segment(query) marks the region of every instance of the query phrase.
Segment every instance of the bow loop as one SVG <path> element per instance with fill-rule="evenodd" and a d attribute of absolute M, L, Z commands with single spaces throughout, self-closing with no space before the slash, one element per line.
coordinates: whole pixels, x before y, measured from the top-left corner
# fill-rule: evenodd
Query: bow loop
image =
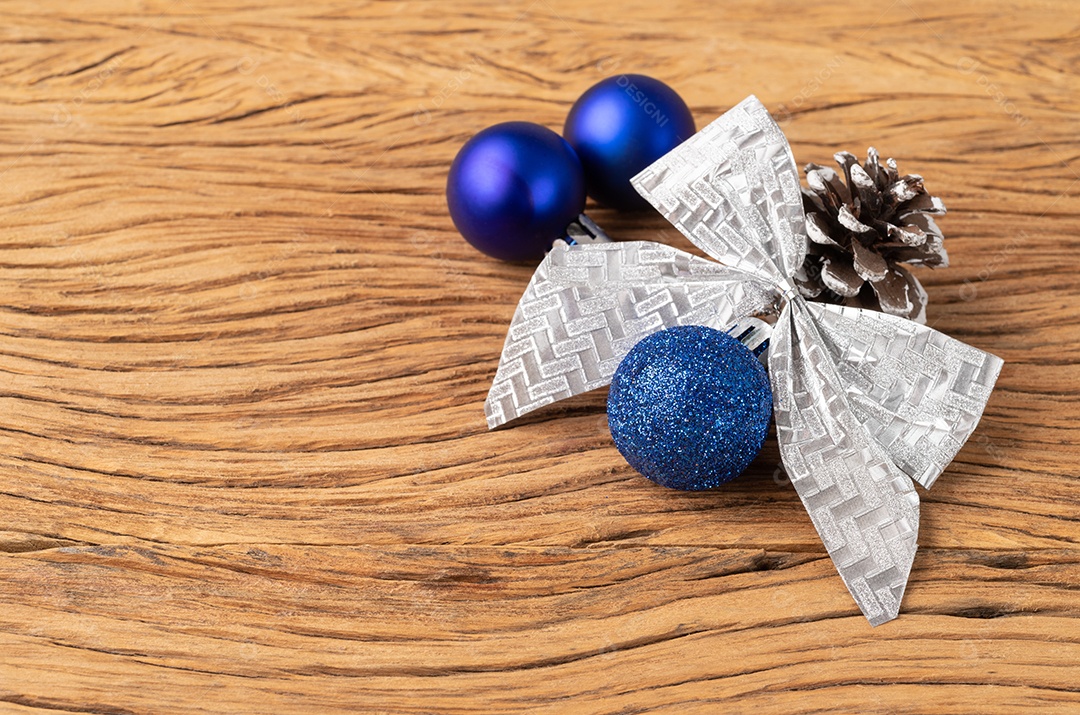
<path fill-rule="evenodd" d="M 632 179 L 635 189 L 697 246 L 722 263 L 768 277 L 784 292 L 792 287 L 789 280 L 805 260 L 806 232 L 798 171 L 787 140 L 758 98 L 750 96 Z"/>
<path fill-rule="evenodd" d="M 816 303 L 806 303 L 846 393 L 850 410 L 886 450 L 892 462 L 914 481 L 929 489 L 974 431 L 1003 364 L 1001 359 L 913 321 L 875 311 Z"/>
<path fill-rule="evenodd" d="M 679 325 L 701 325 L 723 329 L 742 316 L 766 312 L 776 300 L 776 291 L 768 282 L 746 273 L 664 245 L 648 242 L 624 242 L 568 246 L 558 243 L 538 267 L 518 305 L 505 342 L 502 357 L 485 405 L 489 428 L 493 428 L 543 406 L 608 384 L 620 361 L 639 340 L 656 331 Z"/>

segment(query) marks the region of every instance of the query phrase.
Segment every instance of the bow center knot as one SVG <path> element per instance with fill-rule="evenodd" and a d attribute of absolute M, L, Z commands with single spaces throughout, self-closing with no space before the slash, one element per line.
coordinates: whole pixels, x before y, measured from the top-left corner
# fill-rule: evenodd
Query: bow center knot
<path fill-rule="evenodd" d="M 779 315 L 787 305 L 798 299 L 803 299 L 797 288 L 786 281 L 780 282 L 775 283 L 776 292 L 773 307 L 776 315 Z"/>

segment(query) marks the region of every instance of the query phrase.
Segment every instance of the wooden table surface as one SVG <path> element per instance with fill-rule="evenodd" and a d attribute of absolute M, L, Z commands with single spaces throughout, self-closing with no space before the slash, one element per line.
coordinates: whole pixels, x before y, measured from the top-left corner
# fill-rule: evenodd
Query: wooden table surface
<path fill-rule="evenodd" d="M 1080 277 L 1080 17 L 1072 0 L 710 3 L 685 0 L 458 2 L 87 0 L 76 5 L 8 0 L 0 4 L 0 706 L 1 713 L 839 713 L 1080 713 Z M 637 476 L 617 454 L 607 430 L 602 390 L 488 433 L 481 408 L 513 310 L 533 268 L 490 261 L 461 241 L 448 218 L 443 194 L 448 163 L 468 136 L 497 121 L 532 120 L 558 129 L 576 96 L 600 78 L 627 72 L 652 74 L 678 89 L 702 126 L 752 92 L 779 118 L 800 164 L 873 145 L 925 179 L 951 210 L 942 223 L 953 267 L 921 274 L 930 294 L 929 324 L 1006 360 L 977 433 L 923 501 L 920 548 L 899 619 L 872 630 L 856 608 L 779 465 L 774 438 L 744 478 L 719 491 L 669 492 Z M 688 245 L 660 216 L 590 212 L 613 236 Z"/>

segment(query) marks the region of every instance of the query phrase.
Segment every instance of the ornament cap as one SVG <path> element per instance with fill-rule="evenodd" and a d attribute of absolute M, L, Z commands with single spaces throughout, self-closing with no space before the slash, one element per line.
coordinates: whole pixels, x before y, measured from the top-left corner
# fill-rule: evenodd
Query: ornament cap
<path fill-rule="evenodd" d="M 613 240 L 586 214 L 582 213 L 573 221 L 567 227 L 564 235 L 560 240 L 570 245 L 609 243 Z"/>
<path fill-rule="evenodd" d="M 748 348 L 767 369 L 768 363 L 768 350 L 773 328 L 770 324 L 761 319 L 751 316 L 747 316 L 740 319 L 729 327 L 726 332 Z"/>

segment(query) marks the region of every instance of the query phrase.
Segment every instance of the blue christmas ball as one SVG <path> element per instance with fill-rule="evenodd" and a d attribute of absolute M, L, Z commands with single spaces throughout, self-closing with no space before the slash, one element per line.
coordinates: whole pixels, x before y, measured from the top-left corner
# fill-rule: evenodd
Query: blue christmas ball
<path fill-rule="evenodd" d="M 643 75 L 626 74 L 604 79 L 587 90 L 572 107 L 566 120 L 563 135 L 577 153 L 584 167 L 588 194 L 603 205 L 622 210 L 646 209 L 649 205 L 630 185 L 631 178 L 694 134 L 695 126 L 691 112 L 679 95 L 663 82 Z"/>
<path fill-rule="evenodd" d="M 477 249 L 495 258 L 511 261 L 539 259 L 564 232 L 569 223 L 583 211 L 585 200 L 584 173 L 580 162 L 570 145 L 556 133 L 542 126 L 526 122 L 507 122 L 490 127 L 473 136 L 459 151 L 450 168 L 446 189 L 449 211 L 455 225 L 464 238 Z"/>
<path fill-rule="evenodd" d="M 628 463 L 647 478 L 665 487 L 683 490 L 703 490 L 723 484 L 739 476 L 758 454 L 767 434 L 772 412 L 772 395 L 766 371 L 752 352 L 728 334 L 708 327 L 680 326 L 655 333 L 638 342 L 619 364 L 611 383 L 607 406 L 610 430 L 616 446 Z"/>

